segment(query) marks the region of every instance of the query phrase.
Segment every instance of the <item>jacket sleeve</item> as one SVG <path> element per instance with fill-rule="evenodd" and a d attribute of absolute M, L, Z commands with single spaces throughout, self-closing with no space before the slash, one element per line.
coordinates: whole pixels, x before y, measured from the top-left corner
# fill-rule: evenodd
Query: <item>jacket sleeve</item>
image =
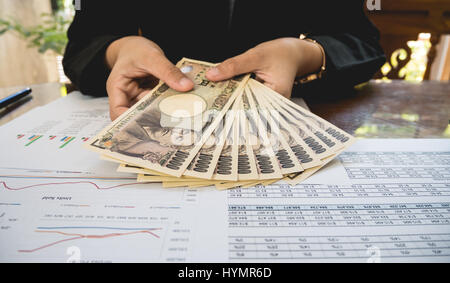
<path fill-rule="evenodd" d="M 345 1 L 330 1 L 329 7 L 324 7 L 322 20 L 326 21 L 325 25 L 321 24 L 309 37 L 316 40 L 322 45 L 326 53 L 327 65 L 327 74 L 320 84 L 327 84 L 327 88 L 339 85 L 345 87 L 354 86 L 363 82 L 369 81 L 384 63 L 386 59 L 383 51 L 379 43 L 379 32 L 366 16 L 363 7 L 365 1 L 359 0 L 347 0 Z"/>
<path fill-rule="evenodd" d="M 106 66 L 105 57 L 106 50 L 110 43 L 124 36 L 135 35 L 138 33 L 138 25 L 129 14 L 131 10 L 121 6 L 128 6 L 115 4 L 114 1 L 105 1 L 98 0 L 94 1 L 81 1 L 81 10 L 77 11 L 73 21 L 68 31 L 68 44 L 66 48 L 63 63 L 64 70 L 67 76 L 72 82 L 82 93 L 94 96 L 106 96 L 106 82 L 110 72 Z"/>

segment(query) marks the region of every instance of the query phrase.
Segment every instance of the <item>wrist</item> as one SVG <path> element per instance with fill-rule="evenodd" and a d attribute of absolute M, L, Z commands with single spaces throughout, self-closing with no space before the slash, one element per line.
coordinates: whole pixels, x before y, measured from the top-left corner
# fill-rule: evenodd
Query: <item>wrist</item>
<path fill-rule="evenodd" d="M 324 51 L 323 53 L 322 48 L 318 43 L 305 40 L 301 39 L 297 39 L 298 43 L 298 55 L 299 53 L 298 62 L 297 77 L 302 77 L 306 75 L 320 72 L 323 66 L 324 58 Z"/>

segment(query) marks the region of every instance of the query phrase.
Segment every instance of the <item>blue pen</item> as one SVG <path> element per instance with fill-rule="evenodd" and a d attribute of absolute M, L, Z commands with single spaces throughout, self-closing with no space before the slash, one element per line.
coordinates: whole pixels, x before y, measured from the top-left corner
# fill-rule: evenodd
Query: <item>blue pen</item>
<path fill-rule="evenodd" d="M 5 98 L 0 100 L 0 109 L 1 109 L 10 105 L 13 103 L 17 102 L 19 100 L 28 95 L 32 92 L 32 90 L 31 88 L 27 88 L 25 89 L 20 91 L 9 96 Z"/>

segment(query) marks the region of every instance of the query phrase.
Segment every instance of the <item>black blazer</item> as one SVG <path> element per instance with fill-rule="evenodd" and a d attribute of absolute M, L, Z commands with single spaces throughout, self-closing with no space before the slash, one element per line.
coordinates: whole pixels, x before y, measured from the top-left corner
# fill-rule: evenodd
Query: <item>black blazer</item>
<path fill-rule="evenodd" d="M 246 51 L 260 43 L 282 37 L 297 37 L 304 32 L 319 42 L 324 48 L 327 55 L 327 77 L 315 85 L 336 89 L 335 86 L 353 86 L 370 79 L 386 60 L 379 44 L 379 33 L 363 13 L 364 0 L 278 0 L 274 1 L 258 0 L 236 0 L 232 9 L 231 0 L 186 0 L 182 1 L 168 0 L 131 0 L 123 1 L 101 0 L 81 0 L 81 10 L 77 11 L 73 22 L 68 31 L 69 42 L 67 46 L 63 62 L 65 73 L 83 93 L 96 96 L 106 95 L 105 87 L 109 72 L 104 61 L 106 47 L 113 41 L 124 36 L 138 35 L 140 29 L 143 35 L 159 45 L 171 61 L 175 63 L 183 57 L 213 62 L 219 62 Z"/>

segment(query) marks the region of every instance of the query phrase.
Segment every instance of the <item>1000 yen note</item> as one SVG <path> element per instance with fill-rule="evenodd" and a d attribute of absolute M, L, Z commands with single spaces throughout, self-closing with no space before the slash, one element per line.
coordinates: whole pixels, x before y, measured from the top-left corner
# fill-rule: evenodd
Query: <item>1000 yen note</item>
<path fill-rule="evenodd" d="M 303 171 L 303 167 L 285 139 L 279 128 L 270 116 L 266 115 L 267 111 L 263 106 L 259 104 L 252 90 L 246 85 L 245 91 L 251 107 L 255 114 L 258 128 L 263 142 L 268 142 L 269 146 L 271 147 L 277 161 L 279 167 L 282 174 L 288 174 Z M 316 160 L 320 163 L 320 159 Z"/>
<path fill-rule="evenodd" d="M 116 159 L 106 155 L 102 154 L 101 156 L 100 154 L 100 159 L 106 161 L 107 161 L 115 163 L 122 164 L 123 162 L 122 160 Z"/>
<path fill-rule="evenodd" d="M 142 168 L 142 167 L 130 165 L 131 164 L 120 164 L 118 168 L 117 167 L 117 172 L 126 173 L 144 174 L 156 176 L 171 176 L 169 175 L 163 174 L 155 171 Z"/>
<path fill-rule="evenodd" d="M 331 155 L 345 146 L 341 143 L 303 116 L 299 115 L 288 105 L 281 99 L 279 99 L 280 94 L 274 95 L 273 91 L 257 82 L 253 81 L 249 85 L 260 90 L 261 95 L 265 97 L 266 100 L 276 108 L 278 113 L 285 118 L 285 119 L 292 127 L 296 128 L 298 133 L 303 139 L 310 149 L 314 151 L 321 159 Z"/>
<path fill-rule="evenodd" d="M 226 149 L 229 143 L 230 144 L 229 138 L 237 112 L 237 106 L 241 98 L 239 95 L 233 104 L 231 111 L 228 111 L 219 125 L 215 130 L 208 140 L 203 146 L 186 170 L 183 175 L 190 177 L 204 179 L 213 179 L 213 175 L 218 163 L 220 163 L 222 158 L 221 154 L 224 148 Z M 226 174 L 224 177 L 232 177 L 232 172 L 227 169 L 220 171 Z M 226 178 L 222 179 L 225 180 L 229 180 Z"/>
<path fill-rule="evenodd" d="M 249 100 L 245 91 L 242 97 L 243 103 L 243 110 L 242 114 L 245 115 L 248 125 L 248 130 L 246 140 L 251 144 L 254 156 L 255 156 L 259 179 L 264 180 L 280 178 L 283 176 L 274 153 L 267 136 L 265 132 L 258 128 L 258 123 L 257 119 L 259 116 L 255 111 L 256 109 L 251 108 Z"/>
<path fill-rule="evenodd" d="M 339 151 L 334 155 L 323 159 L 323 165 L 313 168 L 308 169 L 303 172 L 296 174 L 291 174 L 286 176 L 283 180 L 284 181 L 289 184 L 289 185 L 294 186 L 302 182 L 313 175 L 321 169 L 332 161 L 337 156 L 344 151 L 345 151 L 345 148 Z"/>
<path fill-rule="evenodd" d="M 204 181 L 206 180 L 191 178 L 180 177 L 168 176 L 160 176 L 148 174 L 138 174 L 137 177 L 137 181 L 145 183 L 146 182 L 197 182 Z"/>
<path fill-rule="evenodd" d="M 295 109 L 294 109 L 282 101 L 278 100 L 278 101 L 273 97 L 268 96 L 276 106 L 281 114 L 291 118 L 287 119 L 296 123 L 309 132 L 314 133 L 314 136 L 318 139 L 310 140 L 309 144 L 312 149 L 317 148 L 316 143 L 322 141 L 325 146 L 334 152 L 338 151 L 345 147 L 345 145 L 323 130 L 316 125 L 308 119 L 302 116 L 298 115 Z"/>
<path fill-rule="evenodd" d="M 239 122 L 237 113 L 242 97 L 236 99 L 233 109 L 234 115 L 231 116 L 233 117 L 232 130 L 228 134 L 227 138 L 225 142 L 225 146 L 222 150 L 220 154 L 219 158 L 214 171 L 213 180 L 232 181 L 238 181 L 238 168 L 239 138 Z"/>
<path fill-rule="evenodd" d="M 243 100 L 241 99 L 239 106 L 238 118 L 239 120 L 239 141 L 238 164 L 238 181 L 260 180 L 256 163 L 256 159 L 253 150 L 249 133 L 249 125 L 246 116 L 244 112 Z"/>
<path fill-rule="evenodd" d="M 162 187 L 166 189 L 171 189 L 184 188 L 188 188 L 191 183 L 187 182 L 162 182 Z M 196 184 L 194 183 L 193 183 L 191 184 Z"/>
<path fill-rule="evenodd" d="M 304 109 L 300 106 L 269 88 L 253 79 L 250 83 L 252 85 L 258 86 L 261 88 L 266 90 L 266 93 L 270 93 L 271 95 L 290 107 L 295 111 L 295 115 L 299 115 L 303 118 L 305 118 L 335 139 L 341 143 L 346 147 L 354 143 L 355 139 L 354 137 L 342 130 L 320 117 Z M 322 139 L 322 135 L 318 132 L 318 137 Z M 322 141 L 326 142 L 326 138 Z"/>
<path fill-rule="evenodd" d="M 186 182 L 180 182 L 182 181 L 176 182 L 164 182 L 162 183 L 164 188 L 168 188 L 187 187 L 207 187 L 216 185 L 221 183 L 221 181 L 211 181 L 205 180 L 207 181 Z"/>
<path fill-rule="evenodd" d="M 237 79 L 214 83 L 206 79 L 205 74 L 213 65 L 205 62 L 184 59 L 176 65 L 195 83 L 194 89 L 187 93 L 181 93 L 169 88 L 166 84 L 161 83 L 147 95 L 89 142 L 86 146 L 90 149 L 125 162 L 162 173 L 180 177 L 187 167 L 218 125 L 248 79 L 248 75 Z"/>
<path fill-rule="evenodd" d="M 279 136 L 286 140 L 286 146 L 288 150 L 292 151 L 295 157 L 304 169 L 311 168 L 322 164 L 320 156 L 315 153 L 298 134 L 300 129 L 296 127 L 292 128 L 280 114 L 279 112 L 275 110 L 267 99 L 262 95 L 255 95 L 255 97 L 260 103 L 264 108 L 262 112 L 267 118 L 275 124 Z M 283 172 L 283 174 L 289 174 L 293 172 Z M 297 173 L 301 171 L 296 171 Z"/>
<path fill-rule="evenodd" d="M 320 159 L 333 155 L 337 149 L 335 143 L 331 144 L 335 147 L 331 148 L 320 139 L 313 134 L 313 131 L 320 131 L 314 129 L 303 120 L 293 116 L 282 107 L 277 102 L 273 101 L 273 97 L 267 96 L 262 93 L 261 95 L 268 108 L 274 119 L 280 123 L 280 127 L 290 134 L 294 139 L 290 139 L 290 144 L 296 155 L 302 159 L 302 166 L 306 169 L 314 167 L 321 164 L 308 162 L 310 159 L 306 157 L 312 153 Z"/>

